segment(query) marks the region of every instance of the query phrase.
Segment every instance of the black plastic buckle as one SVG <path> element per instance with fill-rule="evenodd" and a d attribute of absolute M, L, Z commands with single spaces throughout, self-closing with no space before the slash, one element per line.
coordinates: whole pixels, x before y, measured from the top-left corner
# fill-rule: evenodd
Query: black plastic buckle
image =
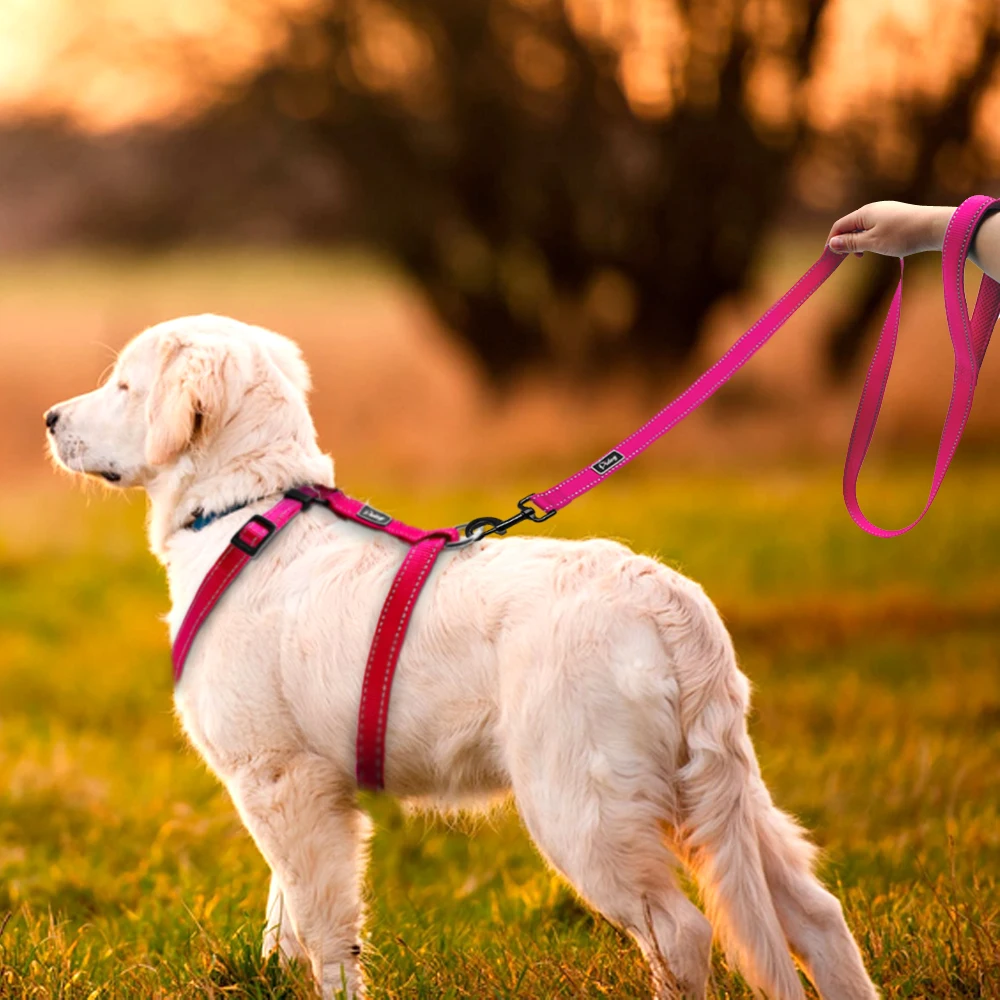
<path fill-rule="evenodd" d="M 253 515 L 239 530 L 231 539 L 231 544 L 251 558 L 255 558 L 275 535 L 277 531 L 277 526 L 263 515 Z M 250 523 L 254 523 L 266 530 L 267 534 L 255 542 L 248 542 L 241 537 L 242 533 Z"/>
<path fill-rule="evenodd" d="M 530 494 L 518 501 L 519 512 L 506 520 L 489 516 L 479 517 L 467 523 L 464 527 L 464 532 L 467 540 L 477 540 L 493 534 L 505 535 L 508 529 L 524 521 L 531 521 L 535 523 L 540 523 L 549 519 L 557 514 L 558 510 L 552 510 L 540 515 L 529 502 L 534 494 Z"/>
<path fill-rule="evenodd" d="M 320 502 L 319 496 L 304 492 L 304 490 L 299 488 L 293 488 L 284 492 L 283 497 L 299 502 L 304 510 L 308 509 L 312 504 Z"/>

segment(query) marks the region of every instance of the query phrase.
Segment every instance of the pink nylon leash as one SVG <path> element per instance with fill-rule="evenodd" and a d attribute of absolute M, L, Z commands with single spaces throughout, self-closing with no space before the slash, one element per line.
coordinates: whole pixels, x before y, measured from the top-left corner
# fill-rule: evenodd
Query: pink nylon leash
<path fill-rule="evenodd" d="M 946 313 L 955 355 L 955 379 L 928 501 L 920 517 L 903 529 L 888 530 L 877 527 L 862 514 L 856 496 L 857 479 L 875 427 L 897 339 L 902 291 L 902 272 L 863 390 L 845 465 L 844 496 L 849 513 L 857 525 L 869 533 L 881 537 L 893 537 L 910 530 L 923 518 L 937 493 L 962 434 L 972 402 L 978 372 L 1000 309 L 1000 284 L 984 275 L 971 326 L 964 294 L 964 269 L 978 221 L 999 200 L 977 195 L 965 201 L 953 215 L 948 227 L 942 254 Z M 551 488 L 526 498 L 550 516 L 627 464 L 709 398 L 750 360 L 846 259 L 828 248 L 795 285 L 737 340 L 724 356 L 663 410 L 600 459 Z M 532 516 L 521 501 L 522 519 L 542 520 Z"/>
<path fill-rule="evenodd" d="M 531 501 L 547 512 L 563 508 L 573 500 L 606 480 L 609 475 L 623 467 L 701 405 L 740 370 L 840 265 L 844 258 L 827 248 L 822 255 L 809 269 L 748 331 L 744 333 L 720 359 L 688 388 L 644 425 L 595 462 L 549 489 L 531 496 Z"/>

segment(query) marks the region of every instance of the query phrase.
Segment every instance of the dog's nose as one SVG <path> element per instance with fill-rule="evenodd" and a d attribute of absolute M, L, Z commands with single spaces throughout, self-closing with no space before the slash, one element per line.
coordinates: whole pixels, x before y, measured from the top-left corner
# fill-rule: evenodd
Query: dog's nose
<path fill-rule="evenodd" d="M 54 431 L 59 419 L 59 413 L 54 409 L 50 409 L 45 415 L 45 423 L 47 428 L 50 433 Z"/>

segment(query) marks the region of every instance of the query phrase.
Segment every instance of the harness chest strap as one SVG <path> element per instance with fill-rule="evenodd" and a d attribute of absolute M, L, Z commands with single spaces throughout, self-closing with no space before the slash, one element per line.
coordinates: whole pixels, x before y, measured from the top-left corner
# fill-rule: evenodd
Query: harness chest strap
<path fill-rule="evenodd" d="M 365 670 L 358 719 L 356 769 L 357 782 L 361 788 L 380 789 L 384 786 L 385 737 L 391 687 L 402 644 L 420 592 L 446 542 L 458 540 L 458 530 L 450 528 L 425 531 L 406 525 L 363 503 L 325 486 L 312 486 L 291 490 L 264 515 L 254 515 L 240 528 L 202 582 L 176 636 L 172 650 L 174 681 L 179 683 L 194 640 L 207 617 L 242 571 L 283 528 L 312 504 L 324 506 L 337 515 L 374 530 L 382 531 L 411 545 L 392 584 L 380 614 Z"/>

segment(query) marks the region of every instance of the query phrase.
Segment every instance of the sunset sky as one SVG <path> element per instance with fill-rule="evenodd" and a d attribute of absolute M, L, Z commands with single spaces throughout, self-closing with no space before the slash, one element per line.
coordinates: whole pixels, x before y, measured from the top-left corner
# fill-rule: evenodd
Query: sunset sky
<path fill-rule="evenodd" d="M 284 16 L 307 17 L 311 0 L 88 0 L 0 0 L 0 113 L 9 116 L 38 109 L 67 111 L 88 127 L 102 129 L 185 110 L 220 84 L 250 70 L 268 47 L 281 42 L 280 24 Z M 998 17 L 996 0 L 832 0 L 825 20 L 818 70 L 804 97 L 813 122 L 831 129 L 846 117 L 876 113 L 880 100 L 900 87 L 933 95 L 942 92 L 958 66 L 976 57 L 967 40 L 980 37 L 983 19 Z M 637 107 L 666 114 L 679 97 L 680 73 L 689 56 L 683 21 L 673 0 L 566 0 L 579 31 L 611 41 L 621 53 L 620 77 Z M 761 58 L 751 71 L 751 93 L 767 113 L 780 115 L 793 97 L 785 83 L 780 59 Z M 781 0 L 757 0 L 746 5 L 743 16 L 749 23 L 766 22 L 776 52 L 793 25 L 783 23 Z M 371 26 L 383 50 L 404 39 L 385 4 L 370 0 Z M 1000 118 L 1000 73 L 982 116 Z M 731 5 L 722 0 L 715 18 L 724 24 Z M 192 56 L 179 66 L 174 58 L 180 46 Z M 527 8 L 549 0 L 520 0 Z"/>

